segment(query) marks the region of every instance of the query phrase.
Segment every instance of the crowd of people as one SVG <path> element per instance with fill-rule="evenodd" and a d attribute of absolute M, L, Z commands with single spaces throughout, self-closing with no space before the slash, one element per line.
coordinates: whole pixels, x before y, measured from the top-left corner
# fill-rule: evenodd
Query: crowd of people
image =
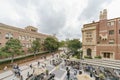
<path fill-rule="evenodd" d="M 96 80 L 120 80 L 120 70 L 110 68 L 98 66 L 91 65 L 87 64 L 83 64 L 77 61 L 73 60 L 64 60 L 65 64 L 65 66 L 69 66 L 73 68 L 71 69 L 78 70 L 73 72 L 75 72 L 75 75 L 77 71 L 78 72 L 79 70 L 79 74 L 82 74 L 82 71 L 80 70 L 83 70 L 83 72 L 87 73 L 87 75 L 88 73 L 91 78 L 94 77 L 95 79 Z M 70 69 L 66 69 L 67 71 L 67 76 L 69 79 L 70 72 L 69 74 Z"/>
<path fill-rule="evenodd" d="M 84 64 L 79 61 L 67 59 L 63 59 L 57 55 L 55 59 L 54 56 L 53 54 L 52 56 L 54 59 L 50 60 L 50 64 L 56 66 L 57 66 L 63 62 L 64 62 L 64 67 L 66 67 L 66 74 L 67 72 L 66 76 L 67 80 L 71 80 L 70 76 L 71 76 L 71 68 L 75 71 L 74 72 L 74 78 L 72 80 L 77 80 L 76 76 L 77 76 L 78 73 L 79 75 L 83 74 L 83 72 L 88 74 L 91 78 L 94 77 L 95 79 L 96 80 L 120 80 L 120 70 L 109 68 L 98 66 L 91 65 L 87 64 Z M 42 73 L 36 76 L 34 76 L 34 79 L 39 80 L 44 80 L 46 78 L 47 78 L 46 80 L 54 80 L 55 74 L 53 73 L 49 73 L 48 76 L 46 72 L 44 73 Z M 20 80 L 23 80 L 23 76 L 21 75 L 21 71 L 18 64 L 14 64 L 13 69 L 13 71 L 14 75 L 20 78 Z M 32 75 L 33 77 L 34 69 L 32 64 L 29 65 L 30 69 L 33 69 L 33 71 L 30 75 L 29 71 L 27 74 L 28 79 L 27 77 L 28 80 Z M 40 63 L 40 61 L 37 62 L 37 67 L 39 67 L 46 68 L 46 64 L 44 64 L 44 65 Z M 42 57 L 45 59 L 46 59 L 46 57 Z M 70 68 L 68 67 L 72 67 Z"/>
<path fill-rule="evenodd" d="M 21 71 L 18 64 L 14 64 L 13 67 L 13 72 L 15 76 L 20 78 L 20 80 L 23 80 L 23 76 L 21 75 Z"/>
<path fill-rule="evenodd" d="M 76 61 L 70 60 L 65 59 L 64 62 L 65 62 L 65 66 L 70 66 L 74 69 L 80 70 L 78 69 L 80 69 L 80 62 Z"/>
<path fill-rule="evenodd" d="M 85 64 L 83 64 L 83 70 L 89 73 L 92 78 L 94 75 L 95 79 L 96 80 L 120 80 L 120 70 L 110 68 L 98 66 L 91 65 Z"/>
<path fill-rule="evenodd" d="M 55 66 L 59 65 L 62 61 L 62 59 L 61 58 L 57 58 L 52 60 L 51 59 L 50 64 L 51 64 Z"/>

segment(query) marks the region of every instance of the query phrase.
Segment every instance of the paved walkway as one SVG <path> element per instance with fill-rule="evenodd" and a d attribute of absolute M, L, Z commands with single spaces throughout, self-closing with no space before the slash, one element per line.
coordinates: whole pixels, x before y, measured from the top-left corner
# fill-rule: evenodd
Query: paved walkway
<path fill-rule="evenodd" d="M 46 68 L 51 72 L 49 73 L 54 73 L 55 75 L 55 80 L 66 80 L 66 66 L 65 68 L 64 63 L 62 63 L 58 66 L 54 67 L 56 66 L 50 65 L 50 60 L 54 58 L 50 57 L 47 57 L 47 60 L 42 60 L 44 59 L 40 60 L 38 61 L 40 61 L 40 65 L 43 65 L 45 62 L 47 64 Z M 27 78 L 27 74 L 28 72 L 31 73 L 34 71 L 28 66 L 31 64 L 35 67 L 37 67 L 37 64 L 38 60 L 35 61 L 33 61 L 27 64 L 21 66 L 20 65 L 21 75 L 23 75 L 23 80 L 25 80 Z M 12 71 L 13 70 L 9 70 L 7 71 L 6 71 L 0 74 L 0 80 L 21 80 L 15 76 Z M 71 76 L 71 80 L 74 76 L 74 71 L 71 67 L 71 72 L 70 70 Z"/>
<path fill-rule="evenodd" d="M 30 74 L 32 70 L 31 70 L 29 66 L 31 63 L 34 67 L 37 66 L 37 61 L 40 61 L 41 63 L 45 63 L 49 61 L 50 57 L 46 60 L 45 62 L 43 58 L 42 60 L 40 59 L 41 60 L 36 60 L 35 62 L 35 60 L 31 62 L 24 65 L 22 65 L 20 66 L 21 74 L 22 74 L 24 79 L 27 77 L 27 73 L 30 72 Z M 12 71 L 13 70 L 7 70 L 7 71 L 0 73 L 0 80 L 14 80 L 12 79 L 16 80 L 16 78 Z"/>

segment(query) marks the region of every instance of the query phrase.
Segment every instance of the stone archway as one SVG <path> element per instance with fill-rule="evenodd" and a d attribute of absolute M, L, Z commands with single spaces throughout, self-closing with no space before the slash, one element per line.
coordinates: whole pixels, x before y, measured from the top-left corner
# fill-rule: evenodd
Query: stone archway
<path fill-rule="evenodd" d="M 87 50 L 87 56 L 92 57 L 91 53 L 92 51 L 89 47 Z"/>

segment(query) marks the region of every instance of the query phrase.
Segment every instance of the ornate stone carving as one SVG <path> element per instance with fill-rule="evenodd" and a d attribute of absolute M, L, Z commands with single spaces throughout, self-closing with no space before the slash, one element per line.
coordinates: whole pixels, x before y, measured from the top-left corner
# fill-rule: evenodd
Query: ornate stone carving
<path fill-rule="evenodd" d="M 103 35 L 101 34 L 99 35 L 101 40 L 107 40 L 108 39 L 108 35 L 107 34 Z"/>

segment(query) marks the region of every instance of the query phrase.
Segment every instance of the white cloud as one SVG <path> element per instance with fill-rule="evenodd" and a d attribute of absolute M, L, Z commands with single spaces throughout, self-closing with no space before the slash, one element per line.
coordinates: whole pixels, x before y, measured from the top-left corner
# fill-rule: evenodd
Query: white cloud
<path fill-rule="evenodd" d="M 120 1 L 120 0 L 116 0 L 114 1 L 110 4 L 107 6 L 106 7 L 108 11 L 108 18 L 110 19 L 120 17 L 120 12 L 119 7 L 120 9 L 120 3 L 119 5 Z"/>
<path fill-rule="evenodd" d="M 108 18 L 110 18 L 119 17 L 120 15 L 119 7 L 120 0 L 114 0 L 116 1 L 110 0 L 23 0 L 0 0 L 0 22 L 3 23 L 19 27 L 24 27 L 28 25 L 32 25 L 38 28 L 40 32 L 47 33 L 51 34 L 56 33 L 59 39 L 73 38 L 77 38 L 81 39 L 81 29 L 83 24 L 90 22 L 94 20 L 98 20 L 99 16 L 99 11 L 100 11 L 105 8 L 109 9 L 108 10 Z"/>

